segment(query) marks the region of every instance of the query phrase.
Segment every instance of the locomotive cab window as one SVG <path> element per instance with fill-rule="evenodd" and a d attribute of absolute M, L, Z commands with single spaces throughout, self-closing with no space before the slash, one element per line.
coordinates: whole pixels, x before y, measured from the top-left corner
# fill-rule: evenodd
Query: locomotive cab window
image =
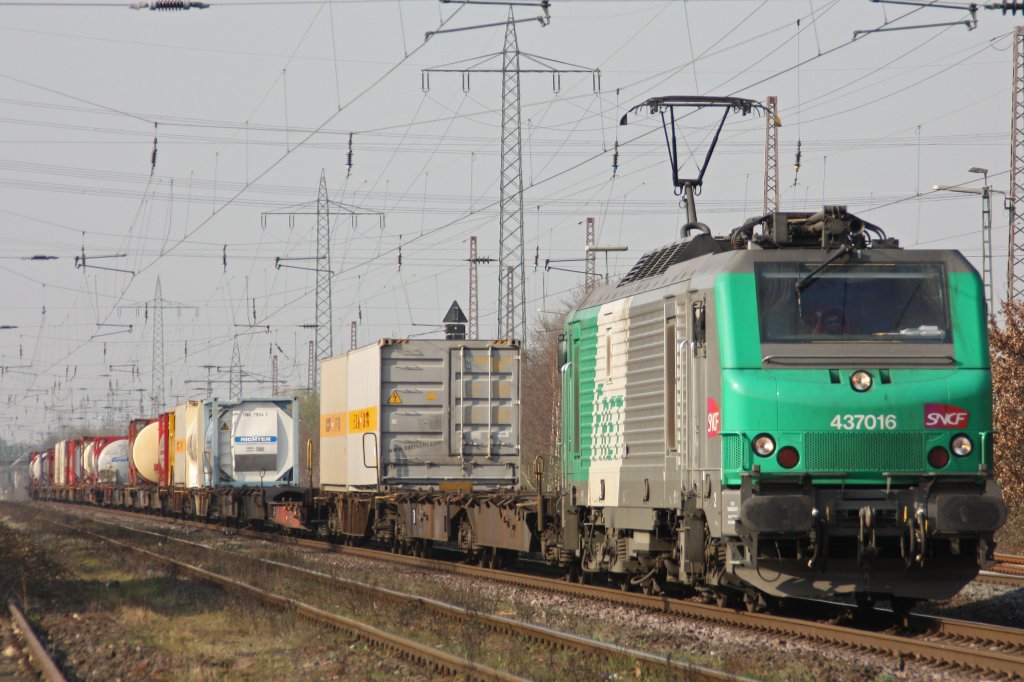
<path fill-rule="evenodd" d="M 811 274 L 818 265 L 814 263 L 776 263 L 755 263 L 755 270 L 761 338 L 763 342 L 786 343 L 843 342 L 950 343 L 949 308 L 944 267 L 936 263 L 843 263 L 830 266 L 806 281 L 803 291 L 798 294 L 796 283 Z"/>

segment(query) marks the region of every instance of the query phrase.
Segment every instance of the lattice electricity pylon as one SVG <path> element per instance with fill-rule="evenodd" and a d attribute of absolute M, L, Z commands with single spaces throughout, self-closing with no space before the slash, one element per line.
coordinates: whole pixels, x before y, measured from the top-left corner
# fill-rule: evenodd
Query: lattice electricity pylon
<path fill-rule="evenodd" d="M 272 357 L 272 377 L 271 381 L 272 385 L 272 396 L 279 396 L 279 376 L 278 357 L 275 353 Z"/>
<path fill-rule="evenodd" d="M 164 393 L 165 368 L 164 357 L 163 310 L 168 309 L 182 310 L 189 309 L 198 311 L 198 307 L 191 305 L 170 301 L 163 298 L 160 278 L 158 277 L 156 283 L 154 297 L 152 301 L 139 306 L 120 306 L 125 309 L 143 310 L 147 322 L 152 312 L 152 375 L 150 393 L 151 407 L 154 415 L 158 414 L 163 411 L 165 398 Z"/>
<path fill-rule="evenodd" d="M 515 306 L 515 289 L 514 285 L 515 279 L 515 266 L 509 265 L 505 267 L 504 289 L 505 301 L 504 310 L 505 318 L 503 326 L 506 330 L 514 328 L 516 307 Z"/>
<path fill-rule="evenodd" d="M 589 248 L 595 246 L 595 219 L 587 216 L 586 221 L 585 258 L 585 290 L 589 291 L 597 286 L 598 282 L 596 271 L 596 253 Z"/>
<path fill-rule="evenodd" d="M 470 239 L 469 270 L 469 320 L 468 339 L 473 340 L 478 339 L 479 329 L 479 318 L 478 291 L 479 287 L 477 255 L 477 238 L 474 234 Z"/>
<path fill-rule="evenodd" d="M 242 396 L 242 368 L 240 354 L 240 349 L 236 340 L 233 346 L 229 382 L 229 398 L 232 400 L 240 400 Z"/>
<path fill-rule="evenodd" d="M 778 129 L 781 125 L 777 111 L 777 97 L 769 96 L 766 101 L 765 119 L 766 123 L 765 158 L 764 177 L 764 194 L 762 216 L 779 210 L 779 196 L 778 175 L 779 171 L 778 158 Z"/>
<path fill-rule="evenodd" d="M 511 8 L 507 19 L 503 51 L 422 70 L 421 80 L 424 91 L 429 91 L 429 73 L 457 72 L 462 74 L 463 89 L 468 91 L 471 73 L 502 73 L 501 166 L 499 212 L 499 240 L 498 337 L 525 340 L 526 331 L 525 270 L 522 164 L 520 73 L 546 73 L 551 75 L 554 92 L 561 90 L 561 75 L 565 73 L 591 73 L 594 92 L 600 91 L 600 71 L 519 51 L 514 17 Z M 501 57 L 501 68 L 489 65 Z M 529 62 L 531 67 L 522 68 L 521 60 Z M 512 267 L 511 280 L 507 273 Z"/>
<path fill-rule="evenodd" d="M 1011 138 L 1009 217 L 1010 226 L 1009 233 L 1007 281 L 1007 301 L 1016 301 L 1020 295 L 1024 295 L 1024 207 L 1020 203 L 1024 201 L 1024 27 L 1016 27 L 1014 35 Z"/>
<path fill-rule="evenodd" d="M 477 236 L 470 236 L 469 277 L 469 294 L 468 339 L 475 340 L 479 338 L 479 288 L 478 265 L 494 262 L 492 258 L 478 256 L 477 243 Z"/>
<path fill-rule="evenodd" d="M 307 389 L 311 391 L 316 387 L 315 383 L 316 379 L 319 374 L 315 355 L 315 349 L 314 340 L 309 340 L 308 365 L 308 372 Z"/>
<path fill-rule="evenodd" d="M 319 360 L 330 357 L 333 352 L 332 297 L 331 238 L 330 215 L 348 215 L 354 228 L 360 215 L 376 215 L 382 228 L 384 213 L 329 200 L 327 190 L 325 174 L 322 170 L 315 209 L 311 211 L 312 201 L 262 213 L 262 220 L 265 228 L 268 215 L 288 215 L 290 227 L 294 227 L 295 216 L 306 215 L 315 215 L 317 219 L 317 246 L 316 257 L 279 257 L 275 259 L 275 267 L 309 270 L 317 272 L 317 284 L 315 292 L 316 335 L 315 340 L 315 363 L 310 364 L 312 379 L 308 388 L 313 389 L 319 387 Z M 315 261 L 315 267 L 309 267 L 286 264 L 290 261 L 310 261 Z"/>

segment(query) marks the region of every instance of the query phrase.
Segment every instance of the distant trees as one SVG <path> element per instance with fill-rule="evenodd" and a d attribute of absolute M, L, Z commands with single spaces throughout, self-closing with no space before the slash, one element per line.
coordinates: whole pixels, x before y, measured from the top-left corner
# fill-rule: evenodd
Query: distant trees
<path fill-rule="evenodd" d="M 1003 322 L 1002 326 L 994 319 L 990 321 L 989 330 L 994 404 L 995 456 L 995 474 L 998 481 L 1002 484 L 1007 501 L 1016 505 L 1024 501 L 1024 304 L 1008 300 L 1003 307 Z"/>
<path fill-rule="evenodd" d="M 544 470 L 543 485 L 546 490 L 554 490 L 560 478 L 561 464 L 558 445 L 561 425 L 561 376 L 557 361 L 558 340 L 568 314 L 585 295 L 583 289 L 575 289 L 554 310 L 542 312 L 534 319 L 523 356 L 522 367 L 521 413 L 523 482 L 530 487 L 535 485 L 534 462 L 538 456 L 544 458 Z"/>

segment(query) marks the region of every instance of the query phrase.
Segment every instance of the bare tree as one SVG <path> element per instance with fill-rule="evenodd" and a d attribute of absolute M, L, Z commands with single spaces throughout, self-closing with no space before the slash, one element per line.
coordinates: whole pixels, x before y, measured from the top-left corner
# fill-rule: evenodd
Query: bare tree
<path fill-rule="evenodd" d="M 1007 300 L 1003 307 L 1003 323 L 1002 328 L 996 320 L 991 320 L 989 330 L 994 404 L 993 414 L 995 431 L 998 435 L 995 445 L 995 476 L 1002 485 L 1007 502 L 1017 507 L 1024 499 L 1024 413 L 1024 304 Z"/>
<path fill-rule="evenodd" d="M 535 479 L 533 474 L 536 457 L 543 457 L 545 462 L 543 482 L 544 489 L 552 490 L 560 479 L 561 464 L 558 444 L 561 426 L 561 375 L 557 360 L 557 350 L 559 337 L 563 330 L 566 317 L 582 300 L 585 292 L 580 288 L 569 293 L 556 309 L 539 313 L 531 325 L 530 340 L 524 353 L 522 369 L 522 423 L 523 481 L 532 488 Z"/>

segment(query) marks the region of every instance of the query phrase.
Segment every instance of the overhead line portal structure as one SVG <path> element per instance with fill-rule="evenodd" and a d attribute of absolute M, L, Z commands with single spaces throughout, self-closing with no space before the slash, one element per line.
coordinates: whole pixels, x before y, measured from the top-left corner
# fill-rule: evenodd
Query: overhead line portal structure
<path fill-rule="evenodd" d="M 594 92 L 600 92 L 600 71 L 519 51 L 514 15 L 510 8 L 507 21 L 503 51 L 441 66 L 424 69 L 421 76 L 423 91 L 429 91 L 429 77 L 431 73 L 461 73 L 463 91 L 468 91 L 471 73 L 501 73 L 502 79 L 501 159 L 499 211 L 498 338 L 516 338 L 523 342 L 526 336 L 525 248 L 523 203 L 520 75 L 526 73 L 551 74 L 553 91 L 558 92 L 561 87 L 561 75 L 567 73 L 591 73 Z M 487 65 L 501 56 L 501 69 Z M 523 68 L 522 60 L 530 62 L 531 67 Z"/>
<path fill-rule="evenodd" d="M 384 213 L 329 200 L 325 173 L 322 169 L 315 209 L 311 202 L 262 213 L 262 220 L 264 228 L 269 215 L 288 215 L 290 226 L 294 226 L 295 216 L 316 215 L 316 255 L 311 257 L 277 257 L 274 264 L 277 269 L 286 268 L 316 271 L 315 308 L 315 341 L 310 362 L 308 388 L 313 389 L 319 388 L 319 361 L 329 357 L 333 354 L 332 293 L 331 237 L 330 220 L 331 215 L 348 215 L 354 224 L 359 215 L 376 215 L 382 226 Z M 292 261 L 314 261 L 314 266 L 292 264 Z"/>

